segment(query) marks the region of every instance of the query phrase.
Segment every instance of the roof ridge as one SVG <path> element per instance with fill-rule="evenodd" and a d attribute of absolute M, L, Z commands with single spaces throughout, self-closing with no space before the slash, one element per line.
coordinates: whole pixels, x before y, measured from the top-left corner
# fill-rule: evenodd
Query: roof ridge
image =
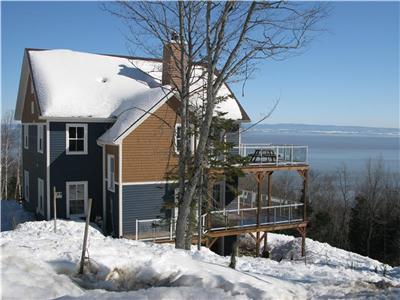
<path fill-rule="evenodd" d="M 26 51 L 42 51 L 61 50 L 69 50 L 71 51 L 85 53 L 99 55 L 107 56 L 124 58 L 131 59 L 139 60 L 152 61 L 162 62 L 162 58 L 150 57 L 145 57 L 129 55 L 118 54 L 102 53 L 75 50 L 62 48 L 47 49 L 39 48 L 25 48 Z"/>

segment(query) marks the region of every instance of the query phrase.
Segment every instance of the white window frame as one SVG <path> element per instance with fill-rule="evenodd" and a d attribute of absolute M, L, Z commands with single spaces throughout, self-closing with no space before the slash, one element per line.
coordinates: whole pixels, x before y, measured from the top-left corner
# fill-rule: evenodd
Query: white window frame
<path fill-rule="evenodd" d="M 115 156 L 111 154 L 107 154 L 107 187 L 108 191 L 115 192 Z M 110 172 L 111 161 L 113 162 L 113 166 L 114 172 Z"/>
<path fill-rule="evenodd" d="M 66 125 L 66 154 L 69 155 L 87 155 L 88 153 L 88 128 L 87 124 L 77 123 L 69 123 L 67 124 Z M 72 127 L 83 127 L 84 129 L 84 147 L 83 151 L 70 151 L 69 148 L 69 139 L 70 141 L 69 134 L 69 128 L 71 128 Z"/>
<path fill-rule="evenodd" d="M 178 217 L 179 207 L 178 199 L 179 195 L 179 190 L 180 190 L 179 188 L 175 188 L 174 191 L 174 206 L 173 217 L 176 221 Z"/>
<path fill-rule="evenodd" d="M 24 143 L 24 149 L 29 149 L 29 125 L 25 124 L 23 126 Z"/>
<path fill-rule="evenodd" d="M 30 171 L 24 170 L 24 195 L 25 201 L 29 202 L 30 201 L 29 198 L 30 191 L 29 176 L 29 172 Z"/>
<path fill-rule="evenodd" d="M 88 182 L 86 181 L 70 181 L 66 182 L 66 200 L 67 218 L 74 217 L 83 217 L 87 215 L 88 192 Z M 84 186 L 84 213 L 82 214 L 75 214 L 71 215 L 70 212 L 70 203 L 69 186 L 72 185 L 81 185 L 83 184 Z"/>
<path fill-rule="evenodd" d="M 43 154 L 44 140 L 43 138 L 44 134 L 44 126 L 42 125 L 38 125 L 37 128 L 37 152 Z"/>
<path fill-rule="evenodd" d="M 44 183 L 43 179 L 39 178 L 38 179 L 38 198 L 37 209 L 44 217 L 44 207 L 45 203 L 44 194 Z M 40 200 L 41 198 L 42 200 L 42 201 Z"/>
<path fill-rule="evenodd" d="M 31 101 L 31 114 L 34 114 L 35 110 L 34 103 L 34 101 Z"/>
<path fill-rule="evenodd" d="M 175 124 L 174 133 L 174 149 L 176 154 L 179 154 L 178 143 L 178 138 L 177 136 L 178 128 L 182 128 L 182 127 L 181 123 L 177 123 Z M 182 140 L 182 137 L 179 139 Z"/>

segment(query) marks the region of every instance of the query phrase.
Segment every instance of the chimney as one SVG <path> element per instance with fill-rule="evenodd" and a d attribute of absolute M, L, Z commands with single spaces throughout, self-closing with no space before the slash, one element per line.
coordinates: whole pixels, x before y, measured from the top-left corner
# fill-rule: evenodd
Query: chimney
<path fill-rule="evenodd" d="M 171 41 L 165 44 L 163 50 L 162 73 L 162 85 L 169 85 L 175 88 L 180 89 L 182 81 L 181 78 L 181 46 L 179 42 L 179 38 L 177 33 L 173 32 L 171 35 Z"/>

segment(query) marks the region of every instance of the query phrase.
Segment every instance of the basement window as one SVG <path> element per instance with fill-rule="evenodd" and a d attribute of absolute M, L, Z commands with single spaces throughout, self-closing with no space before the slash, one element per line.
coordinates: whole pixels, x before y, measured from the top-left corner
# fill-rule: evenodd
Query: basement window
<path fill-rule="evenodd" d="M 87 142 L 87 124 L 66 124 L 66 154 L 69 155 L 86 155 L 88 151 Z"/>

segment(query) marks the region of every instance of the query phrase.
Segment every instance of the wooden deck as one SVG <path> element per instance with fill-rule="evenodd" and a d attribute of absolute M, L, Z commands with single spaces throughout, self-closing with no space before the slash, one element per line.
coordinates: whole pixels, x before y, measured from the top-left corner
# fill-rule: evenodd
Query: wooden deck
<path fill-rule="evenodd" d="M 297 222 L 282 224 L 274 224 L 255 226 L 242 227 L 238 228 L 229 229 L 221 230 L 215 230 L 205 233 L 205 236 L 210 238 L 230 236 L 234 236 L 246 233 L 267 232 L 271 232 L 285 230 L 290 229 L 305 228 L 307 225 L 307 221 L 300 221 L 302 222 Z"/>

